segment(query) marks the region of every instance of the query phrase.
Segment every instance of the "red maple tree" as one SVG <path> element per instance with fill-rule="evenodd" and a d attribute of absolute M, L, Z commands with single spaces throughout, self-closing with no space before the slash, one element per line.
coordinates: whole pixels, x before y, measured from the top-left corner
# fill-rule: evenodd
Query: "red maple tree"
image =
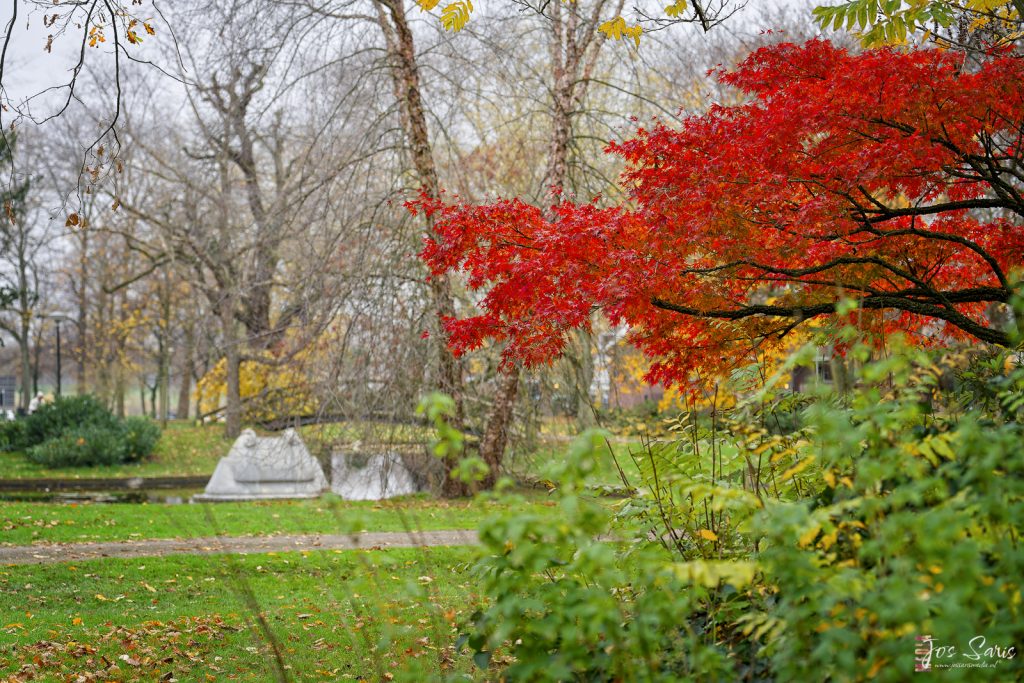
<path fill-rule="evenodd" d="M 854 54 L 819 39 L 802 45 L 782 44 L 757 50 L 734 70 L 716 75 L 746 95 L 744 105 L 715 107 L 674 127 L 658 123 L 607 149 L 628 162 L 621 181 L 630 199 L 620 207 L 562 202 L 547 213 L 515 198 L 478 206 L 421 199 L 409 207 L 436 215 L 436 235 L 427 240 L 422 256 L 434 273 L 464 271 L 470 288 L 482 292 L 478 315 L 447 321 L 451 345 L 458 353 L 477 348 L 487 340 L 506 340 L 505 359 L 530 365 L 551 360 L 562 350 L 569 329 L 589 326 L 592 312 L 599 309 L 612 323 L 629 325 L 631 341 L 654 361 L 648 380 L 683 384 L 696 372 L 714 375 L 751 360 L 753 351 L 777 343 L 807 320 L 833 316 L 842 299 L 856 300 L 858 325 L 876 333 L 899 329 L 918 339 L 974 339 L 1006 345 L 1009 336 L 986 315 L 993 304 L 1008 302 L 1019 283 L 1024 248 L 1024 58 L 1006 51 L 969 66 L 954 51 L 878 49 Z"/>

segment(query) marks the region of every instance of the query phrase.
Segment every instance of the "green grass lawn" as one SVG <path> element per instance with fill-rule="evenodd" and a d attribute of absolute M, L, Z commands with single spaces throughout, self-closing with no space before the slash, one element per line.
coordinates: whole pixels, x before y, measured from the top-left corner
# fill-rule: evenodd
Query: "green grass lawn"
<path fill-rule="evenodd" d="M 482 602 L 468 564 L 478 551 L 469 547 L 375 551 L 325 551 L 237 556 L 178 556 L 0 568 L 0 676 L 31 670 L 39 681 L 75 680 L 78 675 L 96 676 L 82 680 L 274 681 L 274 640 L 291 680 L 325 680 L 428 681 L 460 672 L 483 679 L 467 654 L 455 652 L 459 626 Z"/>
<path fill-rule="evenodd" d="M 543 493 L 531 492 L 520 502 L 497 501 L 482 496 L 475 499 L 450 501 L 416 497 L 385 501 L 348 502 L 330 494 L 316 500 L 194 504 L 139 504 L 101 503 L 73 504 L 14 502 L 0 503 L 0 543 L 19 545 L 41 542 L 125 541 L 146 538 L 186 538 L 219 535 L 233 536 L 416 530 L 475 529 L 481 520 L 491 515 L 511 511 L 553 513 L 556 509 Z"/>

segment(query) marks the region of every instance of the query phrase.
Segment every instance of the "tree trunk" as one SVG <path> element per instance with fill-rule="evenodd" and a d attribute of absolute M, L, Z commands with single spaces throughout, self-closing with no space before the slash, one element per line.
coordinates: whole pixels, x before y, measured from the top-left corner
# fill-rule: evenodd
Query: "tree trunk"
<path fill-rule="evenodd" d="M 849 368 L 845 358 L 834 351 L 829 361 L 833 381 L 833 385 L 836 391 L 840 396 L 844 396 L 848 394 L 851 385 Z"/>
<path fill-rule="evenodd" d="M 32 390 L 34 395 L 39 393 L 39 385 L 42 343 L 41 333 L 37 332 L 32 351 L 32 382 L 33 388 Z"/>
<path fill-rule="evenodd" d="M 202 417 L 201 399 L 197 391 L 195 398 L 195 411 L 194 413 L 196 417 L 197 423 L 202 424 L 201 420 Z"/>
<path fill-rule="evenodd" d="M 572 116 L 579 104 L 586 86 L 585 77 L 592 66 L 592 58 L 596 57 L 596 51 L 588 55 L 588 50 L 597 45 L 589 41 L 581 45 L 575 41 L 578 19 L 575 7 L 554 2 L 551 6 L 549 49 L 552 71 L 552 125 L 549 142 L 547 165 L 541 193 L 542 198 L 553 187 L 560 193 L 568 181 L 569 148 L 572 132 Z M 481 457 L 496 473 L 504 458 L 521 371 L 518 365 L 513 365 L 501 381 L 487 421 L 485 437 L 480 446 Z M 546 219 L 554 219 L 554 213 L 548 209 Z M 583 404 L 578 402 L 578 415 L 582 414 Z M 592 378 L 593 367 L 591 358 L 589 367 Z M 585 408 L 591 409 L 588 400 Z"/>
<path fill-rule="evenodd" d="M 20 355 L 21 395 L 20 407 L 27 412 L 31 398 L 35 393 L 30 394 L 30 385 L 32 380 L 31 359 L 30 313 L 24 310 L 21 315 L 20 334 L 18 341 Z"/>
<path fill-rule="evenodd" d="M 224 337 L 225 348 L 226 378 L 225 437 L 229 439 L 234 439 L 238 437 L 241 431 L 242 416 L 240 390 L 240 368 L 241 362 L 238 335 L 236 331 L 236 322 L 232 297 L 227 296 L 221 304 L 221 315 Z"/>
<path fill-rule="evenodd" d="M 385 5 L 389 12 L 391 33 L 385 23 L 385 33 L 391 47 L 392 69 L 396 93 L 403 112 L 402 121 L 411 149 L 412 160 L 423 191 L 431 198 L 439 197 L 439 182 L 423 104 L 413 36 L 408 23 L 403 0 L 386 0 Z M 438 334 L 434 335 L 438 357 L 440 390 L 452 397 L 456 407 L 455 423 L 461 429 L 464 414 L 464 395 L 460 364 L 447 345 L 447 336 L 440 323 L 443 318 L 454 317 L 455 310 L 449 278 L 444 276 L 431 279 L 431 292 L 438 324 Z M 426 232 L 434 232 L 434 217 L 426 217 Z"/>
<path fill-rule="evenodd" d="M 189 419 L 192 369 L 194 362 L 194 326 L 190 320 L 185 329 L 185 333 L 180 374 L 180 380 L 177 407 L 177 418 L 184 420 Z"/>
<path fill-rule="evenodd" d="M 405 11 L 404 0 L 378 0 L 378 14 L 380 27 L 384 34 L 391 69 L 394 92 L 400 107 L 402 126 L 410 147 L 412 160 L 422 191 L 432 198 L 439 197 L 439 183 L 423 104 L 413 36 Z M 461 366 L 448 347 L 446 334 L 441 323 L 443 318 L 454 316 L 455 310 L 449 279 L 445 276 L 431 278 L 430 288 L 436 321 L 433 337 L 437 356 L 439 389 L 450 396 L 455 404 L 454 427 L 462 429 L 464 417 L 464 391 Z M 448 497 L 467 495 L 468 487 L 448 475 L 460 459 L 457 455 L 445 460 L 446 476 L 443 492 Z M 435 220 L 428 215 L 425 222 L 426 232 L 433 233 Z"/>
<path fill-rule="evenodd" d="M 118 366 L 115 369 L 116 376 L 114 390 L 114 408 L 116 416 L 123 419 L 126 413 L 125 404 L 125 387 L 124 372 L 122 367 Z"/>
<path fill-rule="evenodd" d="M 586 330 L 576 330 L 577 351 L 578 355 L 574 364 L 574 370 L 577 404 L 576 418 L 579 432 L 592 427 L 596 424 L 596 419 L 590 392 L 594 377 L 594 362 L 591 347 L 592 335 Z"/>
<path fill-rule="evenodd" d="M 508 430 L 512 422 L 514 408 L 520 384 L 519 369 L 517 367 L 502 376 L 483 439 L 480 445 L 480 455 L 489 468 L 489 472 L 483 483 L 485 488 L 493 487 L 500 473 L 505 449 L 508 441 Z"/>
<path fill-rule="evenodd" d="M 86 274 L 90 267 L 88 249 L 88 230 L 80 230 L 75 232 L 80 235 L 80 245 L 78 271 L 80 282 L 77 292 L 77 316 L 75 349 L 76 363 L 76 393 L 81 394 L 88 393 L 88 388 L 86 372 L 86 338 L 88 321 L 89 301 L 86 283 Z"/>
<path fill-rule="evenodd" d="M 153 407 L 154 419 L 160 419 L 162 427 L 166 429 L 169 409 L 169 346 L 162 332 L 158 342 L 158 365 L 156 382 L 153 389 L 153 397 L 151 402 Z"/>
<path fill-rule="evenodd" d="M 112 355 L 115 366 L 116 377 L 115 396 L 115 403 L 118 417 L 125 418 L 126 375 L 125 360 L 127 356 L 127 336 L 122 332 L 117 335 L 116 348 L 116 353 Z M 127 327 L 128 310 L 125 291 L 121 290 L 116 299 L 116 314 L 120 323 L 119 330 L 124 331 Z"/>

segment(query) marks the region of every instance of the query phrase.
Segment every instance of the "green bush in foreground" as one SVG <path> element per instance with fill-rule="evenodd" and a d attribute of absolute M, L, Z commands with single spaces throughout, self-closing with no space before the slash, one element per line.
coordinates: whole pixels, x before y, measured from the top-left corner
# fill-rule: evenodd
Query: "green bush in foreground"
<path fill-rule="evenodd" d="M 725 426 L 735 449 L 709 449 L 703 435 L 686 433 L 698 420 L 680 420 L 679 439 L 658 444 L 635 457 L 643 474 L 637 493 L 619 504 L 614 516 L 605 513 L 583 486 L 602 441 L 599 434 L 588 434 L 575 444 L 566 465 L 555 472 L 561 515 L 521 516 L 487 522 L 479 534 L 488 554 L 476 567 L 492 602 L 468 624 L 463 638 L 481 667 L 500 662 L 507 680 L 768 680 L 903 681 L 915 672 L 915 650 L 932 648 L 928 665 L 950 681 L 1014 680 L 1024 676 L 1024 602 L 1021 597 L 1024 555 L 1018 529 L 1024 514 L 1024 432 L 1018 419 L 1024 380 L 1021 370 L 996 376 L 1001 411 L 934 414 L 935 365 L 926 355 L 908 350 L 862 368 L 862 386 L 846 401 L 822 400 L 805 411 L 801 430 L 777 436 L 753 412 L 775 400 L 769 383 L 736 410 L 734 424 Z"/>

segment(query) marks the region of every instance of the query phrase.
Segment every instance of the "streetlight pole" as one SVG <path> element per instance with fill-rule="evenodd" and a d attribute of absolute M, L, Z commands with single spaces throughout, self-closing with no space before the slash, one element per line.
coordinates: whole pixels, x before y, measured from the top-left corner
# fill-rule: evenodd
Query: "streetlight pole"
<path fill-rule="evenodd" d="M 62 365 L 61 342 L 61 329 L 60 325 L 62 320 L 59 316 L 55 318 L 56 330 L 56 359 L 57 363 L 56 372 L 56 395 L 59 399 L 61 395 L 62 389 Z"/>
<path fill-rule="evenodd" d="M 59 312 L 47 314 L 41 314 L 37 316 L 42 319 L 50 319 L 54 321 L 56 328 L 56 397 L 60 397 L 62 393 L 62 358 L 61 335 L 61 322 L 69 320 L 74 320 L 68 314 Z"/>

